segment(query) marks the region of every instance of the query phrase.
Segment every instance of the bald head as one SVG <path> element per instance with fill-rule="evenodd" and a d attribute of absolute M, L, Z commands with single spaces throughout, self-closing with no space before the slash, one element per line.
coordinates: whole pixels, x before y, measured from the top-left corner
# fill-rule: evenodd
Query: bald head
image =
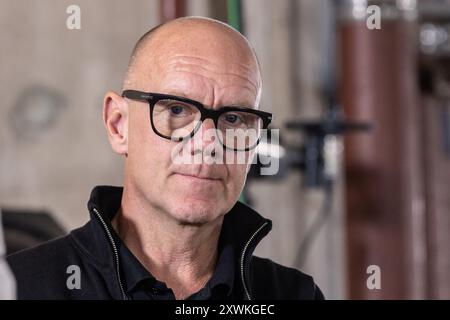
<path fill-rule="evenodd" d="M 200 17 L 184 17 L 167 22 L 152 29 L 142 36 L 135 45 L 129 63 L 123 85 L 123 89 L 135 89 L 151 91 L 152 83 L 160 78 L 159 72 L 166 71 L 161 68 L 165 61 L 176 58 L 183 61 L 183 57 L 193 57 L 199 59 L 203 59 L 219 73 L 228 71 L 249 78 L 250 85 L 255 90 L 259 101 L 261 86 L 261 78 L 259 66 L 255 52 L 245 37 L 227 24 L 212 19 Z"/>

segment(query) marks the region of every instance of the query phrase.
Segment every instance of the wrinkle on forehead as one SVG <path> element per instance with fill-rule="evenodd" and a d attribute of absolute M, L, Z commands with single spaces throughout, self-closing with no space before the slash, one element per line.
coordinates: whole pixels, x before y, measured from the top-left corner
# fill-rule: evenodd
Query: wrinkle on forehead
<path fill-rule="evenodd" d="M 182 54 L 174 54 L 173 56 L 178 62 L 183 63 L 190 63 L 203 64 L 208 66 L 212 69 L 230 69 L 229 66 L 225 66 L 222 64 L 215 63 L 212 59 L 208 59 L 197 56 L 188 55 Z M 241 74 L 243 73 L 248 75 L 255 74 L 255 69 L 248 66 L 251 63 L 247 62 L 233 61 L 232 66 L 237 66 Z M 174 59 L 173 58 L 169 65 L 173 63 Z"/>
<path fill-rule="evenodd" d="M 222 65 L 212 62 L 211 60 L 198 57 L 191 57 L 184 55 L 176 55 L 175 57 L 162 65 L 164 65 L 163 69 L 167 71 L 193 73 L 208 78 L 213 81 L 218 82 L 222 82 L 219 80 L 224 80 L 224 82 L 233 82 L 236 78 L 246 83 L 245 86 L 256 94 L 258 90 L 257 76 L 255 75 L 255 71 L 249 68 L 245 64 L 233 62 L 233 63 L 226 65 Z"/>
<path fill-rule="evenodd" d="M 163 82 L 159 88 L 164 93 L 171 94 L 188 98 L 199 101 L 205 105 L 214 108 L 227 105 L 232 106 L 230 105 L 244 106 L 253 108 L 257 108 L 256 93 L 252 87 L 242 83 L 231 82 L 223 83 L 218 83 L 215 77 L 211 77 L 188 71 L 178 71 L 169 74 L 164 80 L 169 80 Z M 223 92 L 233 90 L 237 94 L 229 95 L 224 95 Z M 198 90 L 199 84 L 204 85 L 205 90 Z M 172 81 L 175 77 L 177 81 Z"/>

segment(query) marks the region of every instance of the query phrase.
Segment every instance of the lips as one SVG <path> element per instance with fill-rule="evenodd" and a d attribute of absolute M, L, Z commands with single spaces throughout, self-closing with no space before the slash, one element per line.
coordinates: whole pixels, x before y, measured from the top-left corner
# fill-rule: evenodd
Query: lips
<path fill-rule="evenodd" d="M 214 178 L 206 176 L 200 176 L 188 174 L 180 173 L 175 173 L 177 174 L 186 177 L 195 179 L 204 180 L 213 181 L 217 181 L 222 180 L 219 178 Z"/>
<path fill-rule="evenodd" d="M 174 173 L 180 175 L 193 178 L 207 180 L 222 180 L 225 176 L 222 172 L 222 170 L 213 169 L 213 168 L 209 166 L 207 166 L 209 167 L 203 166 L 201 167 L 177 168 L 179 169 L 174 171 Z"/>

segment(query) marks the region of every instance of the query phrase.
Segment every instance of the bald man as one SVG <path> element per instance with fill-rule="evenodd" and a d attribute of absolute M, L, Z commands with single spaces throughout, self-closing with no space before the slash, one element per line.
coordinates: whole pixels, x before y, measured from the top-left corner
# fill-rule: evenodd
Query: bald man
<path fill-rule="evenodd" d="M 222 299 L 322 299 L 323 295 L 310 276 L 253 255 L 254 248 L 271 229 L 271 222 L 237 200 L 243 188 L 259 137 L 271 120 L 271 114 L 258 109 L 261 93 L 261 76 L 256 56 L 248 41 L 239 33 L 227 25 L 211 19 L 189 17 L 171 21 L 148 32 L 138 41 L 132 54 L 124 81 L 122 93 L 106 92 L 103 104 L 103 119 L 109 141 L 113 151 L 124 157 L 124 188 L 104 186 L 94 188 L 88 203 L 91 219 L 86 225 L 71 232 L 68 236 L 11 256 L 8 260 L 17 279 L 19 299 L 142 299 L 161 300 L 182 299 L 199 300 Z"/>

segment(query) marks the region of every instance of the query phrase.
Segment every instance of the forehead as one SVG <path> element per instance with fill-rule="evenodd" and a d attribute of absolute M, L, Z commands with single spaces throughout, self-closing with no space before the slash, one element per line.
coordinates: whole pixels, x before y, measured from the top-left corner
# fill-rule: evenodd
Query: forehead
<path fill-rule="evenodd" d="M 206 105 L 231 104 L 252 106 L 255 102 L 256 97 L 259 89 L 256 77 L 248 68 L 229 65 L 222 65 L 213 63 L 207 59 L 199 58 L 182 57 L 179 59 L 168 60 L 168 63 L 164 63 L 158 68 L 160 75 L 154 83 L 154 88 L 160 92 L 164 93 L 182 95 L 200 101 Z"/>

